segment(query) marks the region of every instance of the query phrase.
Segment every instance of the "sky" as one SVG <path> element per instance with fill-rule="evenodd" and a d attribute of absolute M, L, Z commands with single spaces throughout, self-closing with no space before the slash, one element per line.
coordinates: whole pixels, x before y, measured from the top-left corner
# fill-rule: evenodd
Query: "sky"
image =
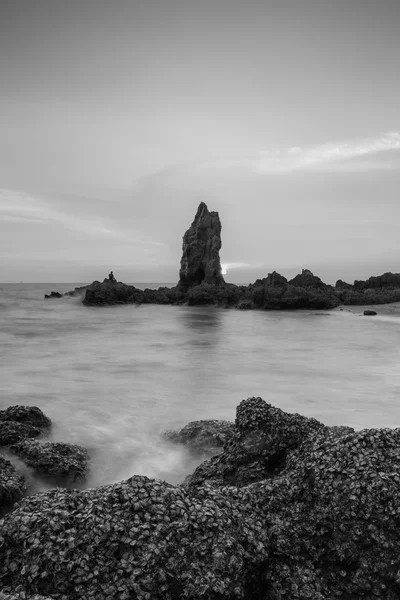
<path fill-rule="evenodd" d="M 400 75 L 400 0 L 112 0 L 0 0 L 0 282 L 88 282 L 106 277 L 112 268 L 117 279 L 129 282 L 177 282 L 183 237 L 201 201 L 220 214 L 222 225 L 221 261 L 227 271 L 226 280 L 245 284 L 274 270 L 290 277 L 308 267 L 330 284 L 339 278 L 351 281 L 388 271 L 400 272 Z"/>

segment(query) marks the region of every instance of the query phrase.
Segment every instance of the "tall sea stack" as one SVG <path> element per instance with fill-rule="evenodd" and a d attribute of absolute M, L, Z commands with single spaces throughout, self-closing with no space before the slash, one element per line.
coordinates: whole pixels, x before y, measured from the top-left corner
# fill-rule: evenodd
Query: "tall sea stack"
<path fill-rule="evenodd" d="M 219 253 L 221 246 L 221 224 L 218 212 L 209 212 L 206 204 L 202 201 L 199 206 L 193 222 L 183 237 L 183 250 L 180 268 L 180 274 L 179 287 L 185 291 L 192 287 L 204 282 L 211 284 L 220 285 L 225 283 L 221 271 L 221 266 Z"/>

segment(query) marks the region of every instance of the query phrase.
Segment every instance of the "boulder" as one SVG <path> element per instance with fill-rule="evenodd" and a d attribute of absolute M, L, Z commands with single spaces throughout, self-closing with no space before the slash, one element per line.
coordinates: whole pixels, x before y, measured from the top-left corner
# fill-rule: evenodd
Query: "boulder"
<path fill-rule="evenodd" d="M 193 497 L 180 487 L 138 476 L 123 482 L 84 491 L 58 489 L 24 499 L 13 513 L 6 516 L 0 530 L 0 588 L 8 594 L 17 589 L 58 598 L 109 600 L 147 599 L 152 600 L 202 600 L 222 600 L 259 598 L 260 588 L 265 587 L 266 561 L 268 554 L 268 531 L 263 524 L 262 511 L 248 503 L 244 504 L 237 490 L 205 487 L 200 495 Z"/>
<path fill-rule="evenodd" d="M 60 298 L 64 295 L 60 293 L 52 291 L 49 295 L 45 294 L 44 297 L 46 299 Z"/>
<path fill-rule="evenodd" d="M 7 422 L 11 421 L 33 426 L 37 428 L 41 431 L 47 430 L 51 425 L 51 421 L 38 407 L 32 406 L 15 405 L 0 411 L 0 422 Z"/>
<path fill-rule="evenodd" d="M 183 237 L 182 255 L 179 276 L 179 288 L 185 291 L 192 287 L 204 282 L 209 284 L 220 285 L 224 284 L 224 280 L 222 274 L 219 252 L 221 248 L 221 223 L 217 212 L 209 212 L 205 203 L 201 201 L 193 222 Z"/>
<path fill-rule="evenodd" d="M 199 465 L 193 474 L 186 479 L 185 483 L 191 490 L 200 486 L 206 481 L 215 480 L 226 485 L 243 486 L 253 482 L 272 478 L 285 467 L 288 454 L 317 432 L 327 430 L 326 426 L 314 419 L 310 419 L 297 414 L 289 414 L 264 402 L 261 398 L 252 397 L 242 401 L 238 407 L 235 425 L 235 432 L 226 445 L 222 453 Z"/>
<path fill-rule="evenodd" d="M 26 490 L 26 482 L 23 476 L 18 473 L 12 464 L 1 455 L 0 456 L 0 509 L 20 500 L 23 496 Z"/>
<path fill-rule="evenodd" d="M 368 310 L 364 310 L 363 314 L 366 316 L 373 316 L 377 315 L 377 312 L 375 310 L 367 309 Z"/>
<path fill-rule="evenodd" d="M 191 422 L 179 431 L 166 431 L 164 434 L 165 439 L 174 443 L 180 443 L 186 445 L 197 452 L 208 454 L 216 454 L 222 451 L 223 446 L 233 436 L 235 429 L 235 424 L 224 420 L 201 420 Z"/>
<path fill-rule="evenodd" d="M 10 450 L 23 460 L 26 464 L 34 469 L 39 473 L 51 478 L 61 481 L 67 484 L 77 483 L 85 480 L 88 470 L 88 453 L 86 449 L 80 446 L 56 442 L 43 442 L 36 440 L 25 440 L 11 446 Z"/>
<path fill-rule="evenodd" d="M 0 421 L 0 446 L 7 446 L 28 438 L 34 438 L 40 436 L 42 432 L 40 429 L 32 425 L 24 423 L 20 423 L 15 421 Z"/>

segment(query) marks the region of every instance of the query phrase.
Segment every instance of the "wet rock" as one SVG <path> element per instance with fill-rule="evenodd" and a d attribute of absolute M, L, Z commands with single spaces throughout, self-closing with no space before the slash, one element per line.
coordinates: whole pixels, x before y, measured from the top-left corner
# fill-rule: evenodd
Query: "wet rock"
<path fill-rule="evenodd" d="M 234 435 L 224 448 L 224 452 L 201 464 L 185 482 L 192 490 L 207 481 L 214 480 L 222 481 L 226 485 L 243 486 L 255 481 L 271 478 L 284 469 L 289 452 L 295 449 L 307 439 L 311 438 L 318 432 L 326 430 L 326 426 L 314 419 L 310 419 L 297 414 L 289 414 L 264 402 L 261 398 L 252 397 L 242 401 L 238 407 L 235 424 L 236 428 Z"/>
<path fill-rule="evenodd" d="M 209 212 L 205 203 L 201 201 L 193 222 L 190 227 L 186 232 L 183 238 L 182 256 L 179 277 L 179 288 L 186 291 L 186 290 L 203 282 L 215 285 L 225 284 L 222 274 L 219 252 L 221 248 L 221 223 L 217 212 Z"/>
<path fill-rule="evenodd" d="M 208 599 L 213 600 L 259 598 L 256 594 L 265 583 L 266 561 L 268 554 L 268 533 L 262 522 L 262 511 L 251 504 L 242 502 L 240 493 L 234 489 L 221 490 L 205 486 L 197 496 L 191 496 L 184 489 L 144 477 L 135 476 L 125 482 L 80 492 L 76 490 L 54 490 L 23 500 L 12 514 L 6 516 L 0 529 L 0 587 L 6 594 L 18 588 L 31 593 L 49 595 L 55 599 L 68 598 L 106 600 L 127 600 L 131 598 L 154 600 Z"/>
<path fill-rule="evenodd" d="M 26 483 L 24 477 L 17 472 L 13 465 L 0 454 L 0 508 L 10 505 L 20 500 L 23 496 L 26 490 Z"/>
<path fill-rule="evenodd" d="M 11 446 L 11 451 L 21 458 L 26 464 L 34 469 L 39 473 L 51 478 L 64 482 L 68 484 L 80 482 L 85 480 L 88 470 L 88 453 L 86 449 L 80 446 L 56 442 L 43 442 L 36 440 L 25 440 Z"/>
<path fill-rule="evenodd" d="M 7 446 L 28 438 L 33 438 L 37 437 L 41 435 L 41 430 L 38 428 L 32 425 L 24 423 L 20 423 L 15 421 L 0 421 L 0 446 Z"/>
<path fill-rule="evenodd" d="M 364 310 L 363 314 L 366 316 L 373 316 L 377 315 L 377 312 L 373 310 L 367 309 L 368 310 Z"/>
<path fill-rule="evenodd" d="M 220 452 L 227 441 L 232 438 L 235 430 L 234 423 L 222 420 L 202 420 L 190 422 L 179 431 L 168 431 L 164 433 L 164 437 L 170 442 L 185 444 L 195 451 L 210 454 L 216 454 Z"/>
<path fill-rule="evenodd" d="M 60 293 L 52 291 L 49 295 L 45 294 L 44 297 L 46 299 L 60 298 L 64 295 Z"/>
<path fill-rule="evenodd" d="M 79 296 L 83 296 L 88 288 L 91 286 L 87 285 L 84 285 L 86 286 L 75 287 L 74 290 L 70 290 L 70 291 L 65 293 L 64 296 L 75 297 Z"/>
<path fill-rule="evenodd" d="M 11 421 L 33 426 L 39 429 L 41 432 L 51 427 L 51 421 L 38 407 L 30 406 L 16 405 L 7 408 L 7 409 L 0 411 L 0 422 Z"/>

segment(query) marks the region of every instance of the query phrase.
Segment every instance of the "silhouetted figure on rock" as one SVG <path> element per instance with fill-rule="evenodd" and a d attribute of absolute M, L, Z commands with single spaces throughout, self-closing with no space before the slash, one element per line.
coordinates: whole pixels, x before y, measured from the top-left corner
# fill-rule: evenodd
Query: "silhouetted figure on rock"
<path fill-rule="evenodd" d="M 116 282 L 116 280 L 114 276 L 113 271 L 111 271 L 109 275 L 109 281 L 112 282 Z"/>

